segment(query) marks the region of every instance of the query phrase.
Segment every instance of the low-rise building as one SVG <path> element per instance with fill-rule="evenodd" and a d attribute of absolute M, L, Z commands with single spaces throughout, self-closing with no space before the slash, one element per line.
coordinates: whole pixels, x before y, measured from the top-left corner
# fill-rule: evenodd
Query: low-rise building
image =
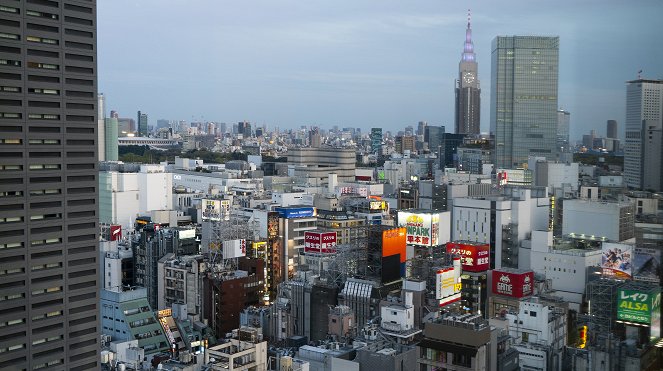
<path fill-rule="evenodd" d="M 425 324 L 423 332 L 425 338 L 417 344 L 418 370 L 425 370 L 452 369 L 459 370 L 498 370 L 497 346 L 499 331 L 490 327 L 488 322 L 477 315 L 454 316 L 446 314 Z"/>
<path fill-rule="evenodd" d="M 262 333 L 257 329 L 249 327 L 244 327 L 232 331 L 232 336 L 220 344 L 209 348 L 206 353 L 205 363 L 209 370 L 267 370 L 268 363 L 267 350 L 267 342 L 263 340 Z"/>

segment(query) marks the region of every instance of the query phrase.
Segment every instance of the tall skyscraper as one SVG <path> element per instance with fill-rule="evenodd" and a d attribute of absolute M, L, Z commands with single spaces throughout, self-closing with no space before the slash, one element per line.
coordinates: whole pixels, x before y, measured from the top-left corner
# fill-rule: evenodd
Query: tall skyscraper
<path fill-rule="evenodd" d="M 147 137 L 148 135 L 148 115 L 139 111 L 137 113 L 137 119 L 136 123 L 137 127 L 137 136 L 143 137 Z"/>
<path fill-rule="evenodd" d="M 426 126 L 424 133 L 424 141 L 428 144 L 428 148 L 431 153 L 439 154 L 441 150 L 440 145 L 441 147 L 443 139 L 445 132 L 445 126 Z"/>
<path fill-rule="evenodd" d="M 104 128 L 105 134 L 104 153 L 105 161 L 118 161 L 118 126 L 119 126 L 117 118 L 112 117 L 104 119 Z"/>
<path fill-rule="evenodd" d="M 624 159 L 624 178 L 628 186 L 637 189 L 642 189 L 644 184 L 643 149 L 644 125 L 653 125 L 663 119 L 663 80 L 649 80 L 641 78 L 627 82 L 626 109 L 625 136 Z"/>
<path fill-rule="evenodd" d="M 663 120 L 643 120 L 642 164 L 643 168 L 647 170 L 643 172 L 642 189 L 655 192 L 659 192 L 663 191 Z"/>
<path fill-rule="evenodd" d="M 480 132 L 480 86 L 478 78 L 478 66 L 472 40 L 471 20 L 468 10 L 468 20 L 464 48 L 459 65 L 459 77 L 456 81 L 455 96 L 455 134 L 463 134 L 478 135 Z"/>
<path fill-rule="evenodd" d="M 98 262 L 98 159 L 96 11 L 96 1 L 49 1 L 2 1 L 2 43 L 0 70 L 0 160 L 0 337 L 0 369 L 100 370 L 99 331 L 100 310 Z"/>
<path fill-rule="evenodd" d="M 495 136 L 495 167 L 500 168 L 514 168 L 523 166 L 527 161 L 529 156 L 545 157 L 550 160 L 554 160 L 556 156 L 557 129 L 559 43 L 559 37 L 525 36 L 498 36 L 493 40 L 492 49 L 491 94 L 491 131 Z"/>
<path fill-rule="evenodd" d="M 98 131 L 97 135 L 98 153 L 98 161 L 105 161 L 105 150 L 104 148 L 106 140 L 105 137 L 105 98 L 102 92 L 98 96 L 98 112 L 97 117 Z"/>
<path fill-rule="evenodd" d="M 563 153 L 571 152 L 570 145 L 570 113 L 560 108 L 557 112 L 557 149 L 560 153 L 565 152 Z"/>
<path fill-rule="evenodd" d="M 611 139 L 615 139 L 618 138 L 618 125 L 616 120 L 607 120 L 607 131 L 606 129 L 607 134 L 606 137 Z"/>
<path fill-rule="evenodd" d="M 383 137 L 382 128 L 371 128 L 371 132 L 370 136 L 371 142 L 371 149 L 372 153 L 380 155 L 382 143 Z"/>

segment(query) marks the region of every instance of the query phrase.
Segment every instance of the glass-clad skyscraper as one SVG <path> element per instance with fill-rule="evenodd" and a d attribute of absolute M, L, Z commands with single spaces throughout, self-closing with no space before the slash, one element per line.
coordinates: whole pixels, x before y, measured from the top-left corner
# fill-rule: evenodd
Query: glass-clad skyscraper
<path fill-rule="evenodd" d="M 557 130 L 559 44 L 559 37 L 525 36 L 498 36 L 493 40 L 492 49 L 491 98 L 491 131 L 495 136 L 495 164 L 497 168 L 518 168 L 527 162 L 528 156 L 538 156 L 553 160 L 556 156 Z"/>

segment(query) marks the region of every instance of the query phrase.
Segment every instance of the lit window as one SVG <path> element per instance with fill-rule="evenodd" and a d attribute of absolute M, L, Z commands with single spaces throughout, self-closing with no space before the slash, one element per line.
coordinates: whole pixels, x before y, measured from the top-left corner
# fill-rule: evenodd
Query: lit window
<path fill-rule="evenodd" d="M 26 39 L 28 41 L 54 45 L 58 45 L 59 41 L 55 39 L 44 38 L 32 36 L 27 36 Z"/>
<path fill-rule="evenodd" d="M 15 34 L 5 33 L 0 32 L 0 39 L 6 39 L 15 40 L 19 40 L 19 35 Z"/>

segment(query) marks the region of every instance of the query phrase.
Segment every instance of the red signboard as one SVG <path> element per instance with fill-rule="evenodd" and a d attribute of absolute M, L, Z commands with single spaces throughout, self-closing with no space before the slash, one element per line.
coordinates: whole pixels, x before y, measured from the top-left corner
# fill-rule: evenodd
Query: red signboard
<path fill-rule="evenodd" d="M 305 252 L 318 253 L 336 253 L 337 236 L 336 232 L 305 232 L 305 246 L 304 248 Z"/>
<path fill-rule="evenodd" d="M 490 249 L 488 244 L 482 244 L 463 242 L 450 242 L 446 244 L 447 253 L 454 255 L 458 255 L 461 259 L 462 270 L 472 272 L 483 272 L 489 270 L 490 264 L 489 253 Z"/>
<path fill-rule="evenodd" d="M 492 271 L 492 294 L 517 298 L 522 298 L 533 294 L 534 275 L 533 271 L 497 269 Z"/>
<path fill-rule="evenodd" d="M 110 228 L 110 240 L 113 241 L 120 240 L 122 237 L 121 225 L 111 225 Z"/>

